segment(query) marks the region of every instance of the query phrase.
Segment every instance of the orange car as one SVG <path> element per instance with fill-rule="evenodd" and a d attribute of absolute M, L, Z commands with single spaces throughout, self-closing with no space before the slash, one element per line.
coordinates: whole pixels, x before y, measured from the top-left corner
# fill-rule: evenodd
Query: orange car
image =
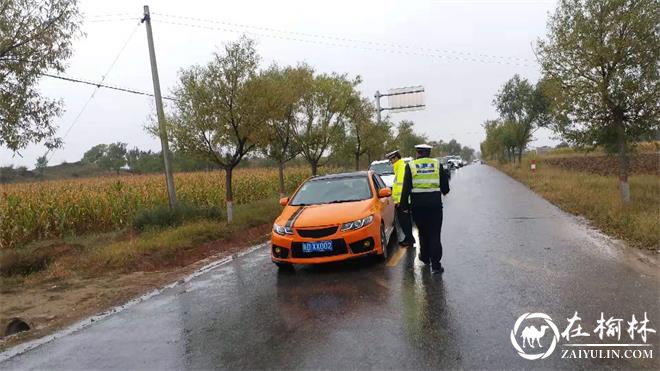
<path fill-rule="evenodd" d="M 391 197 L 391 189 L 387 188 L 379 176 L 370 171 L 364 171 L 311 177 L 301 184 L 291 198 L 284 198 L 279 201 L 284 208 L 281 214 L 275 221 L 272 233 L 272 261 L 281 268 L 289 267 L 293 264 L 314 264 L 339 261 L 374 254 L 378 254 L 386 258 L 388 241 L 394 235 L 394 203 Z"/>

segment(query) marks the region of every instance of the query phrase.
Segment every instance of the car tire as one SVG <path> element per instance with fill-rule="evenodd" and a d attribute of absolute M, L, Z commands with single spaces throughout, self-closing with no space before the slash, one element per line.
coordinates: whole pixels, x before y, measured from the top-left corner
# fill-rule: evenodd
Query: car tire
<path fill-rule="evenodd" d="M 274 263 L 278 268 L 280 270 L 289 271 L 293 271 L 294 269 L 293 265 L 289 263 L 278 262 L 274 262 Z"/>
<path fill-rule="evenodd" d="M 380 241 L 382 249 L 382 252 L 380 256 L 382 260 L 386 260 L 388 257 L 388 242 L 387 237 L 385 233 L 385 229 L 383 224 L 381 224 L 380 231 Z"/>

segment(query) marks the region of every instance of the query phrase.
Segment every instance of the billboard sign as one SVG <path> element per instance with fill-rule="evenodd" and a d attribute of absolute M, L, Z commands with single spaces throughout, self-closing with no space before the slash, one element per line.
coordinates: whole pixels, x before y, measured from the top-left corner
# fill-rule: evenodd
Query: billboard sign
<path fill-rule="evenodd" d="M 392 112 L 401 112 L 421 110 L 425 109 L 424 96 L 424 86 L 414 86 L 412 87 L 407 87 L 392 89 L 390 89 L 386 95 L 388 99 L 388 110 Z"/>

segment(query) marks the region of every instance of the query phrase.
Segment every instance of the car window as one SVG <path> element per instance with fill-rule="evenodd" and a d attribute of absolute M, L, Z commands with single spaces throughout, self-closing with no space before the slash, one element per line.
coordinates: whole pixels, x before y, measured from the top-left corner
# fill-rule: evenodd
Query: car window
<path fill-rule="evenodd" d="M 394 174 L 394 172 L 392 164 L 388 162 L 384 162 L 386 163 L 381 163 L 371 164 L 369 168 L 369 170 L 371 170 L 380 175 L 385 175 Z"/>
<path fill-rule="evenodd" d="M 373 180 L 377 191 L 381 189 L 381 188 L 385 188 L 386 186 L 379 174 L 374 174 L 373 176 Z"/>
<path fill-rule="evenodd" d="M 361 176 L 311 179 L 304 183 L 299 190 L 293 197 L 290 205 L 295 206 L 358 201 L 368 199 L 372 197 L 372 192 L 367 176 Z"/>

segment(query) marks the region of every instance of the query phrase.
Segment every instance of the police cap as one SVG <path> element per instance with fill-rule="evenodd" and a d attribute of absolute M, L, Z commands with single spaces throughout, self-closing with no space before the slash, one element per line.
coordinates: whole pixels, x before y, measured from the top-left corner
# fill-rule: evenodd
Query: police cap
<path fill-rule="evenodd" d="M 390 152 L 385 155 L 386 157 L 386 158 L 390 159 L 396 156 L 401 157 L 401 156 L 398 150 L 393 150 L 395 151 Z"/>
<path fill-rule="evenodd" d="M 418 150 L 431 150 L 432 148 L 433 147 L 427 144 L 417 144 L 419 145 L 415 145 L 415 149 Z"/>

